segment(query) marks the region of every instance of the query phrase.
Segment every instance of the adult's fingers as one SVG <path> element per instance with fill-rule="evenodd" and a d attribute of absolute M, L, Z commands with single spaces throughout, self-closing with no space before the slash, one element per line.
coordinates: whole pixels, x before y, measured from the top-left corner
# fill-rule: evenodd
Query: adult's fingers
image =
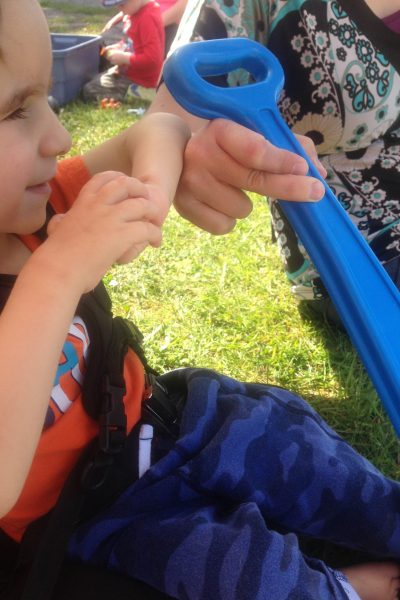
<path fill-rule="evenodd" d="M 320 162 L 314 142 L 308 137 L 300 134 L 295 134 L 295 136 L 304 149 L 323 178 L 327 177 L 327 172 L 323 164 Z"/>
<path fill-rule="evenodd" d="M 267 170 L 273 173 L 304 175 L 308 172 L 308 166 L 306 160 L 291 152 L 279 148 L 270 143 L 261 135 L 231 121 L 219 119 L 207 125 L 215 136 L 216 143 L 237 162 L 249 169 L 262 170 Z"/>
<path fill-rule="evenodd" d="M 278 198 L 282 200 L 293 201 L 312 202 L 320 200 L 323 196 L 325 192 L 325 188 L 322 182 L 318 179 L 310 177 L 297 177 L 290 175 L 263 173 L 258 171 L 250 173 L 249 177 L 251 181 L 251 190 L 264 194 L 274 199 Z"/>
<path fill-rule="evenodd" d="M 229 121 L 217 120 L 195 135 L 189 143 L 185 153 L 185 168 L 183 177 L 193 189 L 193 194 L 197 195 L 195 186 L 204 186 L 202 180 L 208 171 L 215 179 L 233 187 L 287 200 L 300 201 L 318 200 L 323 196 L 324 187 L 318 179 L 306 176 L 308 165 L 304 159 L 272 145 L 260 135 Z M 215 195 L 214 189 L 210 187 L 210 194 Z"/>
<path fill-rule="evenodd" d="M 220 119 L 210 124 L 210 128 L 214 129 L 217 143 L 238 162 L 252 169 L 267 170 L 278 174 L 291 173 L 297 175 L 306 175 L 308 171 L 307 161 L 296 153 L 281 149 L 267 141 L 262 135 L 252 131 L 238 124 Z M 298 141 L 323 177 L 326 177 L 326 170 L 319 160 L 314 142 L 308 136 L 294 134 Z"/>
<path fill-rule="evenodd" d="M 222 235 L 230 232 L 235 226 L 237 219 L 245 217 L 249 215 L 252 209 L 252 204 L 250 200 L 244 192 L 238 189 L 216 184 L 215 188 L 216 194 L 211 197 L 206 193 L 204 196 L 198 193 L 195 195 L 188 193 L 178 195 L 174 202 L 175 207 L 181 216 L 188 220 L 199 227 L 215 235 Z M 210 204 L 211 198 L 215 200 Z"/>

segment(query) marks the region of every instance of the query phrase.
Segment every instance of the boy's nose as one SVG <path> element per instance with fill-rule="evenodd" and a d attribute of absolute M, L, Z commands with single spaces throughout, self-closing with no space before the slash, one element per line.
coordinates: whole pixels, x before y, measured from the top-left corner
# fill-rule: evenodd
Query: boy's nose
<path fill-rule="evenodd" d="M 68 132 L 60 122 L 57 116 L 49 105 L 47 114 L 48 122 L 45 135 L 43 136 L 41 146 L 41 154 L 44 156 L 57 156 L 61 154 L 65 154 L 71 148 L 71 138 Z"/>

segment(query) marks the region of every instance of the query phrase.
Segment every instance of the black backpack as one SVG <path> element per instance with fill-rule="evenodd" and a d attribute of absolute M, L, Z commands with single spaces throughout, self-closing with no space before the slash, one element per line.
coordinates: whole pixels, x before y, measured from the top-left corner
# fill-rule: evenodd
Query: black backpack
<path fill-rule="evenodd" d="M 65 553 L 69 538 L 76 525 L 111 503 L 137 476 L 137 462 L 131 460 L 137 454 L 138 424 L 127 437 L 126 418 L 123 400 L 125 389 L 123 374 L 124 357 L 129 347 L 135 351 L 144 365 L 149 383 L 156 384 L 154 372 L 147 363 L 141 346 L 142 336 L 134 324 L 120 317 L 113 317 L 111 310 L 111 301 L 103 285 L 99 284 L 93 292 L 83 295 L 76 312 L 85 322 L 91 342 L 97 353 L 90 354 L 83 387 L 83 402 L 86 412 L 99 422 L 99 435 L 86 449 L 67 480 L 56 505 L 49 514 L 28 526 L 20 545 L 13 541 L 0 530 L 0 600 L 62 600 L 68 598 L 90 600 L 109 600 L 111 591 L 114 598 L 123 599 L 161 600 L 168 597 L 142 583 L 114 573 L 66 560 Z"/>

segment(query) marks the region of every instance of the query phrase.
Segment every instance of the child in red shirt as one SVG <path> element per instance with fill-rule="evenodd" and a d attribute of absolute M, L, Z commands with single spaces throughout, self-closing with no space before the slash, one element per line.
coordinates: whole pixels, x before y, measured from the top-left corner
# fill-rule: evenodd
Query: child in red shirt
<path fill-rule="evenodd" d="M 105 72 L 98 75 L 84 86 L 83 94 L 85 101 L 96 100 L 108 97 L 120 101 L 124 99 L 129 87 L 129 94 L 139 100 L 150 101 L 154 96 L 154 91 L 157 85 L 161 70 L 164 56 L 165 36 L 159 5 L 152 0 L 103 0 L 103 6 L 120 6 L 121 10 L 116 16 L 108 22 L 104 30 L 122 21 L 124 38 L 119 42 L 105 47 L 104 51 L 107 59 L 113 66 Z"/>

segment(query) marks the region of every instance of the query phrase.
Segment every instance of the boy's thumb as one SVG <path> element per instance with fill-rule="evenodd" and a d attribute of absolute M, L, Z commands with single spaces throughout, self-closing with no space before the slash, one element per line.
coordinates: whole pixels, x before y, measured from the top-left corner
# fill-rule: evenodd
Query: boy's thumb
<path fill-rule="evenodd" d="M 64 216 L 64 214 L 57 214 L 52 217 L 49 222 L 47 226 L 47 232 L 48 236 L 52 235 L 52 233 L 53 233 Z"/>

